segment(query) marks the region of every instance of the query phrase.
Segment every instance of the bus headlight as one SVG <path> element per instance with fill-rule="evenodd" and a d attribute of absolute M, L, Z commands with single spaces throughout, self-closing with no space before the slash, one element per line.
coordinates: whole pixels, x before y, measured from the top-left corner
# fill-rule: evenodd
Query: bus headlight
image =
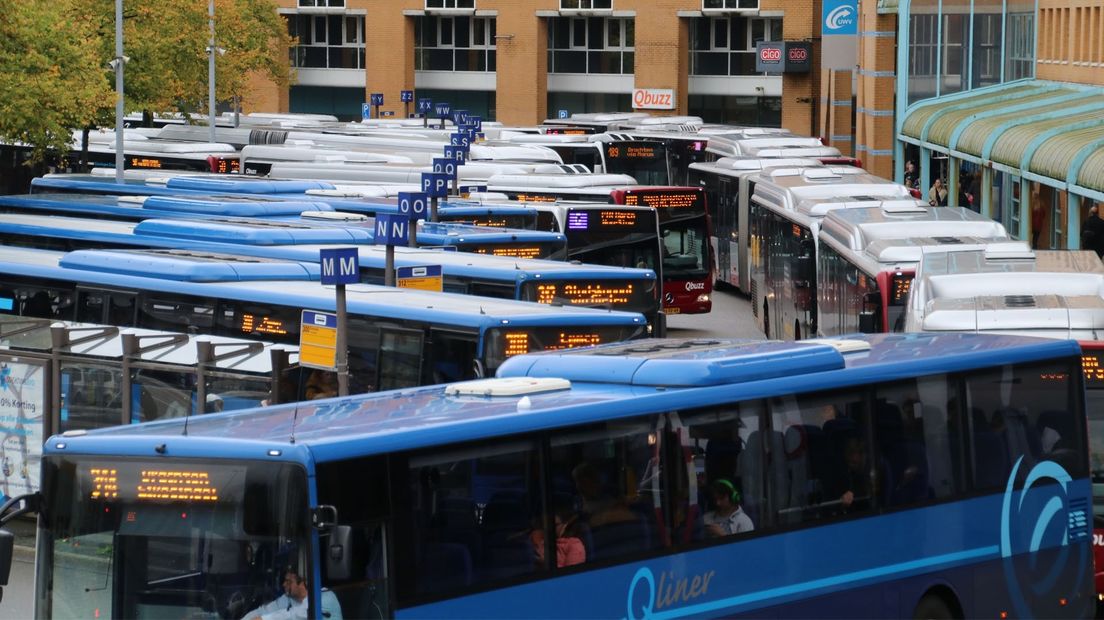
<path fill-rule="evenodd" d="M 710 301 L 710 295 L 708 294 L 701 294 L 697 297 L 696 302 L 699 303 L 709 303 Z"/>

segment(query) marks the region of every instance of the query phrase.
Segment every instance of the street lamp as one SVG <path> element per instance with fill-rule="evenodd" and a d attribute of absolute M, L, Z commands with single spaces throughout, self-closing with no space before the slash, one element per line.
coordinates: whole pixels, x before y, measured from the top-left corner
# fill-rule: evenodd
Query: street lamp
<path fill-rule="evenodd" d="M 206 49 L 209 59 L 209 76 L 208 80 L 209 84 L 208 92 L 210 139 L 211 144 L 216 142 L 215 121 L 215 108 L 216 104 L 215 87 L 215 54 L 224 55 L 226 50 L 220 47 L 216 47 L 215 40 L 214 0 L 209 0 L 209 43 Z"/>
<path fill-rule="evenodd" d="M 123 183 L 124 151 L 123 141 L 124 133 L 124 65 L 129 60 L 123 53 L 123 19 L 122 0 L 116 0 L 115 13 L 116 38 L 115 47 L 115 57 L 110 63 L 116 74 L 116 89 L 117 93 L 116 112 L 116 149 L 115 158 L 116 180 L 119 184 Z"/>

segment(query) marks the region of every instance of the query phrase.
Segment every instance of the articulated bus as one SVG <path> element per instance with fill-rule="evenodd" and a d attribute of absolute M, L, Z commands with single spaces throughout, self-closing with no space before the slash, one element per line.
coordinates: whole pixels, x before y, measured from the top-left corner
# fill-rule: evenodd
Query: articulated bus
<path fill-rule="evenodd" d="M 374 220 L 365 215 L 332 211 L 330 204 L 277 200 L 247 196 L 162 195 L 150 196 L 115 196 L 100 194 L 53 194 L 39 193 L 22 196 L 0 196 L 0 212 L 39 213 L 43 215 L 73 216 L 135 222 L 155 218 L 218 220 L 259 218 L 288 227 L 340 228 L 346 230 L 352 243 L 372 243 L 374 238 Z M 456 223 L 433 223 L 422 221 L 418 225 L 416 239 L 419 246 L 444 248 L 476 253 L 524 258 L 563 258 L 565 251 L 565 235 L 551 232 L 482 227 Z"/>
<path fill-rule="evenodd" d="M 32 213 L 0 213 L 0 244 L 63 251 L 89 249 L 136 248 L 187 249 L 302 262 L 320 262 L 320 251 L 350 246 L 348 229 L 292 226 L 260 220 L 219 220 L 149 219 L 139 222 L 120 222 L 73 217 L 45 216 Z M 467 252 L 446 252 L 420 248 L 394 248 L 394 267 L 401 268 L 440 267 L 441 291 L 542 303 L 623 310 L 643 313 L 652 325 L 659 325 L 660 297 L 654 270 L 486 255 Z M 385 282 L 386 248 L 367 244 L 361 239 L 357 245 L 362 283 L 381 284 Z"/>
<path fill-rule="evenodd" d="M 717 266 L 716 281 L 725 284 L 747 293 L 750 287 L 749 259 L 748 255 L 750 240 L 748 221 L 749 215 L 749 199 L 754 191 L 755 180 L 760 172 L 769 168 L 778 167 L 796 168 L 824 166 L 815 159 L 788 158 L 768 159 L 745 157 L 722 158 L 712 162 L 698 162 L 690 165 L 687 185 L 702 188 L 710 208 L 713 233 L 710 240 Z"/>
<path fill-rule="evenodd" d="M 860 331 L 867 333 L 903 331 L 909 290 L 921 257 L 930 252 L 955 252 L 981 249 L 994 244 L 1005 247 L 1014 242 L 1000 223 L 966 208 L 891 203 L 879 208 L 841 209 L 829 211 L 820 223 L 816 262 L 817 334 L 823 338 Z M 1027 245 L 1017 241 L 1025 251 Z"/>
<path fill-rule="evenodd" d="M 80 250 L 68 253 L 17 247 L 0 247 L 0 298 L 7 298 L 0 313 L 109 325 L 260 340 L 299 345 L 303 311 L 335 312 L 334 287 L 319 285 L 319 264 L 181 250 Z M 646 336 L 647 319 L 638 313 L 563 306 L 362 284 L 346 285 L 347 302 L 350 391 L 359 392 L 491 375 L 506 358 L 523 352 L 626 340 Z"/>
<path fill-rule="evenodd" d="M 749 264 L 752 312 L 768 338 L 790 340 L 817 335 L 816 280 L 816 263 L 819 223 L 829 210 L 844 208 L 879 207 L 904 207 L 920 204 L 904 186 L 849 166 L 816 168 L 772 168 L 757 174 L 748 217 L 750 241 Z"/>
<path fill-rule="evenodd" d="M 44 444 L 41 492 L 13 499 L 2 520 L 34 509 L 38 514 L 35 605 L 37 617 L 237 617 L 277 595 L 287 566 L 306 578 L 306 617 L 394 618 L 603 618 L 754 617 L 1081 618 L 1093 612 L 1090 484 L 1079 346 L 1075 342 L 972 334 L 878 334 L 838 342 L 651 341 L 513 358 L 501 366 L 498 378 L 57 435 Z M 711 525 L 736 504 L 744 514 L 739 530 Z M 1 569 L 10 563 L 11 533 L 5 532 L 6 552 Z"/>
<path fill-rule="evenodd" d="M 1063 340 L 1077 340 L 1081 345 L 1088 417 L 1089 451 L 1093 486 L 1094 538 L 1104 537 L 1104 335 L 1104 266 L 1097 255 L 1090 251 L 1032 251 L 1028 248 L 994 246 L 979 251 L 925 255 L 917 269 L 906 317 L 906 331 L 940 335 L 953 332 L 1024 335 Z M 1104 602 L 1104 545 L 1094 540 L 1096 563 L 1095 585 L 1099 600 Z M 1064 429 L 1052 423 L 1050 431 L 1041 419 L 1037 426 L 1043 430 L 1037 442 L 1044 449 L 1065 439 L 1059 435 Z M 1070 419 L 1062 407 L 1052 407 L 1049 416 L 1058 423 L 1085 426 L 1084 422 Z"/>

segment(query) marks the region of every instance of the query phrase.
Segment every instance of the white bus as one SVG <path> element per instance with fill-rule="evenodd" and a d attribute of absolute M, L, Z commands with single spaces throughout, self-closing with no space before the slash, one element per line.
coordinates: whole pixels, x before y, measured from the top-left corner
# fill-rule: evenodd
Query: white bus
<path fill-rule="evenodd" d="M 921 257 L 928 253 L 977 250 L 993 244 L 1007 244 L 1015 242 L 1001 224 L 969 209 L 958 207 L 935 207 L 901 202 L 889 204 L 882 208 L 845 209 L 829 211 L 820 224 L 817 252 L 817 334 L 828 337 L 857 332 L 871 333 L 903 331 L 909 290 Z"/>
<path fill-rule="evenodd" d="M 757 175 L 749 209 L 750 261 L 750 292 L 753 312 L 767 337 L 774 339 L 799 339 L 816 335 L 816 246 L 819 222 L 830 209 L 913 205 L 918 203 L 904 186 L 849 166 L 816 168 L 772 168 Z"/>

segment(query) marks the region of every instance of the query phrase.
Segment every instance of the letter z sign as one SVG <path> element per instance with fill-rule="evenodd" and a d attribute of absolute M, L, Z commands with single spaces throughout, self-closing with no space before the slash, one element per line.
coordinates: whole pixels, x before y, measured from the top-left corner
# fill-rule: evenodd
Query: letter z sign
<path fill-rule="evenodd" d="M 348 248 L 326 249 L 320 250 L 321 278 L 321 284 L 326 285 L 349 284 L 359 282 L 359 266 L 358 261 L 359 253 L 358 248 Z"/>

